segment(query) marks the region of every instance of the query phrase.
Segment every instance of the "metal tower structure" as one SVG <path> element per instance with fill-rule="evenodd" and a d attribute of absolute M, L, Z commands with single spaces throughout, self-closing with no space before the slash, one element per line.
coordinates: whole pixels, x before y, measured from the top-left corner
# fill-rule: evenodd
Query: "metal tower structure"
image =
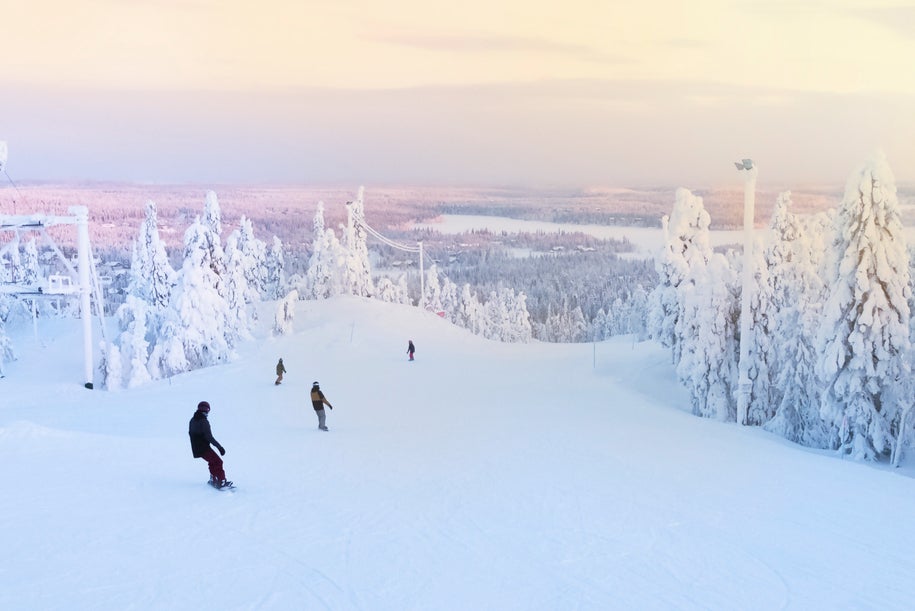
<path fill-rule="evenodd" d="M 0 249 L 0 255 L 13 247 L 18 247 L 20 233 L 29 231 L 39 233 L 54 252 L 67 271 L 65 275 L 52 275 L 36 284 L 0 283 L 0 293 L 36 300 L 44 298 L 60 298 L 79 299 L 84 341 L 84 387 L 93 389 L 94 358 L 93 354 L 91 308 L 93 296 L 103 338 L 105 333 L 104 324 L 104 306 L 101 288 L 92 256 L 88 227 L 88 209 L 84 206 L 73 206 L 67 209 L 71 216 L 55 216 L 38 214 L 14 216 L 0 216 L 0 233 L 13 232 L 15 238 Z M 76 269 L 61 251 L 47 231 L 50 226 L 71 225 L 76 226 L 77 238 L 77 264 Z"/>

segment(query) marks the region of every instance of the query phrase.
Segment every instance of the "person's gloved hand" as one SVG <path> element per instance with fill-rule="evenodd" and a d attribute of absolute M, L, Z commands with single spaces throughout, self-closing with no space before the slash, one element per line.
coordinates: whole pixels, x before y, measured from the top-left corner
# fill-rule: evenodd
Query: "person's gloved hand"
<path fill-rule="evenodd" d="M 219 447 L 218 445 L 218 450 L 220 454 L 220 455 L 224 456 L 225 454 L 225 449 L 220 445 Z"/>

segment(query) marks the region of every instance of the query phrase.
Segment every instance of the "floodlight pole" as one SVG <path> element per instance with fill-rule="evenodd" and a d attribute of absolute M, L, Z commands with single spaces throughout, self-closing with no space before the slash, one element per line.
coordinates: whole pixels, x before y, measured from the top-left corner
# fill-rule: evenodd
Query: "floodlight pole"
<path fill-rule="evenodd" d="M 748 412 L 752 389 L 752 381 L 749 376 L 751 363 L 750 357 L 752 320 L 751 305 L 751 296 L 753 291 L 754 277 L 753 253 L 755 190 L 757 174 L 756 164 L 751 160 L 745 159 L 740 163 L 735 164 L 744 175 L 744 259 L 741 298 L 740 331 L 740 347 L 738 367 L 739 374 L 737 400 L 737 422 L 745 426 L 748 422 Z"/>
<path fill-rule="evenodd" d="M 420 297 L 419 307 L 424 310 L 425 306 L 424 278 L 424 265 L 423 244 L 422 240 L 418 242 L 419 253 L 420 275 L 421 292 Z"/>
<path fill-rule="evenodd" d="M 80 295 L 80 313 L 82 321 L 84 340 L 85 388 L 93 389 L 93 373 L 94 365 L 93 360 L 92 327 L 90 303 L 91 284 L 90 279 L 90 244 L 88 226 L 88 209 L 84 206 L 72 206 L 68 210 L 76 219 L 78 246 L 78 272 Z"/>

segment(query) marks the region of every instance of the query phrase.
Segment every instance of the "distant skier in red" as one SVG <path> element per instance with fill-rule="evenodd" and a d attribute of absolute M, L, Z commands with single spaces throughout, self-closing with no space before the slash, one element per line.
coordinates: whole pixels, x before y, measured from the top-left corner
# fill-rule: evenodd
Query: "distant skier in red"
<path fill-rule="evenodd" d="M 225 449 L 213 438 L 207 417 L 210 410 L 210 404 L 206 401 L 202 401 L 198 404 L 197 409 L 189 423 L 189 434 L 194 458 L 202 458 L 207 461 L 211 477 L 209 483 L 216 488 L 233 487 L 233 483 L 227 480 L 223 467 L 223 461 L 210 446 L 215 446 L 221 455 L 225 455 Z"/>
<path fill-rule="evenodd" d="M 414 356 L 415 348 L 414 344 L 412 340 L 408 340 L 408 344 L 407 353 L 409 356 L 409 360 L 412 361 L 414 360 Z"/>

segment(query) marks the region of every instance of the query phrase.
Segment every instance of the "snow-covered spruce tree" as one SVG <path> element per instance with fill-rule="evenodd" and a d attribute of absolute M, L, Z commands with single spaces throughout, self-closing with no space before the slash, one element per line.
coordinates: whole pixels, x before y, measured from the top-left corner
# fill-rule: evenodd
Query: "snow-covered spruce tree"
<path fill-rule="evenodd" d="M 555 306 L 550 305 L 546 319 L 537 329 L 537 337 L 542 341 L 560 343 L 573 343 L 583 341 L 589 330 L 580 306 L 570 307 L 569 300 L 565 299 L 563 303 Z"/>
<path fill-rule="evenodd" d="M 823 249 L 819 246 L 821 238 L 812 234 L 819 231 L 819 223 L 804 224 L 797 216 L 789 211 L 791 193 L 785 192 L 778 197 L 771 224 L 772 242 L 765 254 L 769 273 L 766 289 L 773 313 L 772 356 L 770 360 L 774 383 L 779 397 L 774 417 L 763 426 L 766 430 L 808 447 L 825 448 L 831 445 L 827 428 L 819 413 L 820 397 L 820 384 L 815 372 L 817 356 L 814 347 L 814 340 L 820 317 L 824 285 L 820 276 L 818 255 Z"/>
<path fill-rule="evenodd" d="M 244 293 L 245 304 L 259 303 L 263 298 L 275 299 L 269 295 L 267 278 L 268 268 L 266 244 L 255 237 L 252 223 L 247 217 L 242 216 L 238 227 L 230 236 L 230 240 L 234 235 L 236 252 L 235 256 L 240 257 L 240 267 L 244 275 L 246 289 Z M 226 257 L 229 258 L 227 239 L 226 252 Z"/>
<path fill-rule="evenodd" d="M 678 287 L 678 300 L 682 308 L 676 331 L 682 351 L 676 369 L 679 380 L 690 392 L 693 414 L 725 421 L 736 422 L 736 400 L 735 395 L 739 346 L 737 341 L 738 313 L 738 278 L 724 254 L 713 254 L 707 264 L 693 266 L 689 274 Z"/>
<path fill-rule="evenodd" d="M 910 312 L 915 313 L 915 245 L 907 245 L 907 251 L 909 263 L 909 304 Z M 910 316 L 909 329 L 910 344 L 915 347 L 915 316 Z"/>
<path fill-rule="evenodd" d="M 375 298 L 388 303 L 408 305 L 412 305 L 407 288 L 405 275 L 401 275 L 397 283 L 396 283 L 386 276 L 381 277 L 376 283 L 376 289 Z"/>
<path fill-rule="evenodd" d="M 774 317 L 776 313 L 769 290 L 769 277 L 768 264 L 761 244 L 755 243 L 753 251 L 753 283 L 750 304 L 751 325 L 749 377 L 752 385 L 747 412 L 747 424 L 761 426 L 773 417 L 780 399 L 780 394 L 774 380 L 776 375 L 773 346 L 775 330 Z M 740 315 L 738 308 L 738 320 Z"/>
<path fill-rule="evenodd" d="M 251 266 L 256 265 L 255 259 L 240 249 L 239 244 L 240 232 L 232 232 L 227 241 L 225 254 L 226 258 L 226 266 L 224 274 L 224 287 L 223 291 L 228 313 L 227 326 L 239 337 L 250 339 L 251 315 L 248 308 L 248 299 L 255 301 L 260 301 L 260 292 L 249 285 L 249 278 L 257 276 L 251 271 Z"/>
<path fill-rule="evenodd" d="M 506 299 L 510 333 L 507 341 L 519 343 L 526 343 L 531 341 L 533 337 L 533 330 L 526 302 L 527 298 L 523 292 L 516 293 L 513 289 L 506 289 L 505 294 Z M 582 318 L 582 330 L 584 327 L 584 321 Z"/>
<path fill-rule="evenodd" d="M 426 270 L 425 287 L 425 300 L 424 304 L 425 309 L 434 312 L 439 312 L 443 310 L 444 306 L 442 300 L 442 290 L 439 278 L 439 273 L 437 265 L 433 264 Z"/>
<path fill-rule="evenodd" d="M 529 342 L 532 337 L 532 330 L 529 313 L 526 308 L 526 298 L 522 292 L 519 296 L 513 289 L 505 287 L 499 287 L 498 291 L 491 292 L 490 298 L 483 308 L 484 315 L 486 319 L 485 330 L 485 337 L 505 342 Z"/>
<path fill-rule="evenodd" d="M 651 336 L 659 341 L 663 346 L 671 348 L 673 362 L 678 363 L 681 349 L 676 330 L 681 311 L 678 299 L 678 288 L 693 266 L 706 264 L 712 252 L 708 235 L 710 217 L 703 207 L 702 198 L 694 195 L 686 188 L 677 188 L 672 215 L 662 220 L 664 243 L 661 253 L 655 258 L 655 265 L 659 278 L 658 284 L 649 295 L 648 331 Z"/>
<path fill-rule="evenodd" d="M 144 301 L 152 307 L 154 311 L 161 311 L 168 307 L 172 290 L 174 286 L 176 273 L 171 266 L 163 243 L 159 236 L 156 204 L 152 201 L 147 201 L 144 221 L 141 225 L 139 235 L 133 246 L 127 293 Z"/>
<path fill-rule="evenodd" d="M 237 338 L 237 331 L 228 326 L 229 314 L 226 302 L 217 287 L 219 279 L 214 271 L 209 238 L 212 234 L 201 223 L 198 217 L 185 233 L 185 249 L 184 260 L 173 295 L 169 317 L 163 326 L 154 354 L 157 360 L 157 368 L 167 376 L 227 361 L 231 356 L 230 348 Z"/>
<path fill-rule="evenodd" d="M 325 228 L 324 217 L 324 203 L 319 201 L 313 224 L 313 235 L 312 252 L 310 256 L 303 289 L 300 294 L 306 299 L 323 299 L 341 294 L 341 272 L 344 255 L 343 250 L 333 231 Z"/>
<path fill-rule="evenodd" d="M 103 342 L 100 344 L 101 352 L 100 368 L 103 375 L 105 389 L 112 391 L 122 389 L 121 382 L 123 378 L 122 363 L 120 351 L 117 345 L 112 343 Z"/>
<path fill-rule="evenodd" d="M 221 216 L 221 211 L 217 196 L 214 191 L 207 191 L 206 196 L 204 215 L 201 223 L 203 243 L 208 251 L 207 262 L 214 273 L 217 290 L 222 291 L 222 280 L 225 269 L 225 255 L 222 247 L 221 236 L 222 231 Z"/>
<path fill-rule="evenodd" d="M 275 315 L 274 330 L 278 335 L 285 335 L 291 332 L 295 314 L 296 303 L 299 299 L 298 293 L 294 288 L 286 297 L 279 301 Z"/>
<path fill-rule="evenodd" d="M 160 328 L 167 311 L 176 279 L 176 275 L 169 262 L 165 249 L 158 232 L 157 207 L 153 201 L 147 201 L 144 221 L 141 225 L 138 237 L 133 245 L 126 300 L 119 307 L 115 315 L 121 332 L 116 339 L 118 350 L 109 354 L 128 359 L 126 368 L 121 361 L 102 371 L 107 376 L 120 373 L 126 376 L 126 386 L 135 387 L 147 381 L 152 374 L 148 369 L 148 360 L 155 343 L 160 336 Z M 105 385 L 109 388 L 123 387 L 125 381 L 106 378 Z"/>
<path fill-rule="evenodd" d="M 455 321 L 458 326 L 465 328 L 478 335 L 487 336 L 488 332 L 488 324 L 485 318 L 485 312 L 484 307 L 475 294 L 473 294 L 469 283 L 465 283 L 461 289 L 459 296 L 459 303 Z"/>
<path fill-rule="evenodd" d="M 643 341 L 648 338 L 647 329 L 647 321 L 646 314 L 648 306 L 648 293 L 642 285 L 639 283 L 631 293 L 629 298 L 626 302 L 627 313 L 626 320 L 626 328 L 625 333 L 634 334 L 636 341 Z"/>
<path fill-rule="evenodd" d="M 117 342 L 110 354 L 112 359 L 117 358 L 120 362 L 112 361 L 105 374 L 114 374 L 113 368 L 120 366 L 125 377 L 127 388 L 134 388 L 149 382 L 152 378 L 148 368 L 148 364 L 150 352 L 150 343 L 147 339 L 148 333 L 147 318 L 151 310 L 151 306 L 141 299 L 129 294 L 122 305 L 118 310 L 118 316 L 122 331 Z M 121 386 L 115 379 L 106 379 L 106 386 L 110 388 L 116 388 Z M 123 367 L 126 358 L 126 368 Z"/>
<path fill-rule="evenodd" d="M 397 282 L 398 292 L 400 296 L 398 303 L 405 305 L 414 305 L 414 303 L 410 296 L 409 289 L 407 281 L 406 274 L 401 274 Z"/>
<path fill-rule="evenodd" d="M 900 381 L 907 379 L 910 372 L 906 358 L 909 350 L 908 264 L 894 177 L 882 154 L 878 154 L 850 177 L 837 215 L 832 250 L 836 257 L 827 277 L 829 291 L 817 340 L 819 354 L 818 373 L 824 386 L 821 408 L 822 416 L 839 428 L 838 450 L 855 458 L 873 460 L 893 450 L 904 398 L 897 393 Z"/>
<path fill-rule="evenodd" d="M 442 273 L 441 292 L 440 290 L 442 309 L 445 313 L 445 319 L 450 322 L 454 323 L 459 306 L 458 286 Z"/>
<path fill-rule="evenodd" d="M 34 285 L 38 283 L 39 279 L 42 275 L 41 272 L 37 247 L 35 238 L 31 238 L 25 244 L 23 248 L 23 255 L 21 261 L 22 272 L 21 274 L 23 283 L 29 285 Z"/>
<path fill-rule="evenodd" d="M 397 295 L 397 287 L 391 279 L 386 276 L 382 276 L 376 283 L 376 291 L 375 298 L 387 303 L 396 303 L 398 298 Z"/>
<path fill-rule="evenodd" d="M 6 332 L 6 325 L 11 312 L 9 296 L 0 293 L 0 375 L 4 375 L 4 363 L 10 362 L 15 360 L 15 352 L 11 341 Z M 0 265 L 0 271 L 4 266 Z"/>
<path fill-rule="evenodd" d="M 286 290 L 285 260 L 283 250 L 283 244 L 279 237 L 273 236 L 271 247 L 267 253 L 266 258 L 266 281 L 265 292 L 267 300 L 277 300 Z"/>
<path fill-rule="evenodd" d="M 360 186 L 356 200 L 347 203 L 347 225 L 343 228 L 342 243 L 346 255 L 343 272 L 343 285 L 345 293 L 365 297 L 371 297 L 374 292 L 367 246 L 367 233 L 364 227 L 365 220 L 364 213 L 364 188 Z"/>

